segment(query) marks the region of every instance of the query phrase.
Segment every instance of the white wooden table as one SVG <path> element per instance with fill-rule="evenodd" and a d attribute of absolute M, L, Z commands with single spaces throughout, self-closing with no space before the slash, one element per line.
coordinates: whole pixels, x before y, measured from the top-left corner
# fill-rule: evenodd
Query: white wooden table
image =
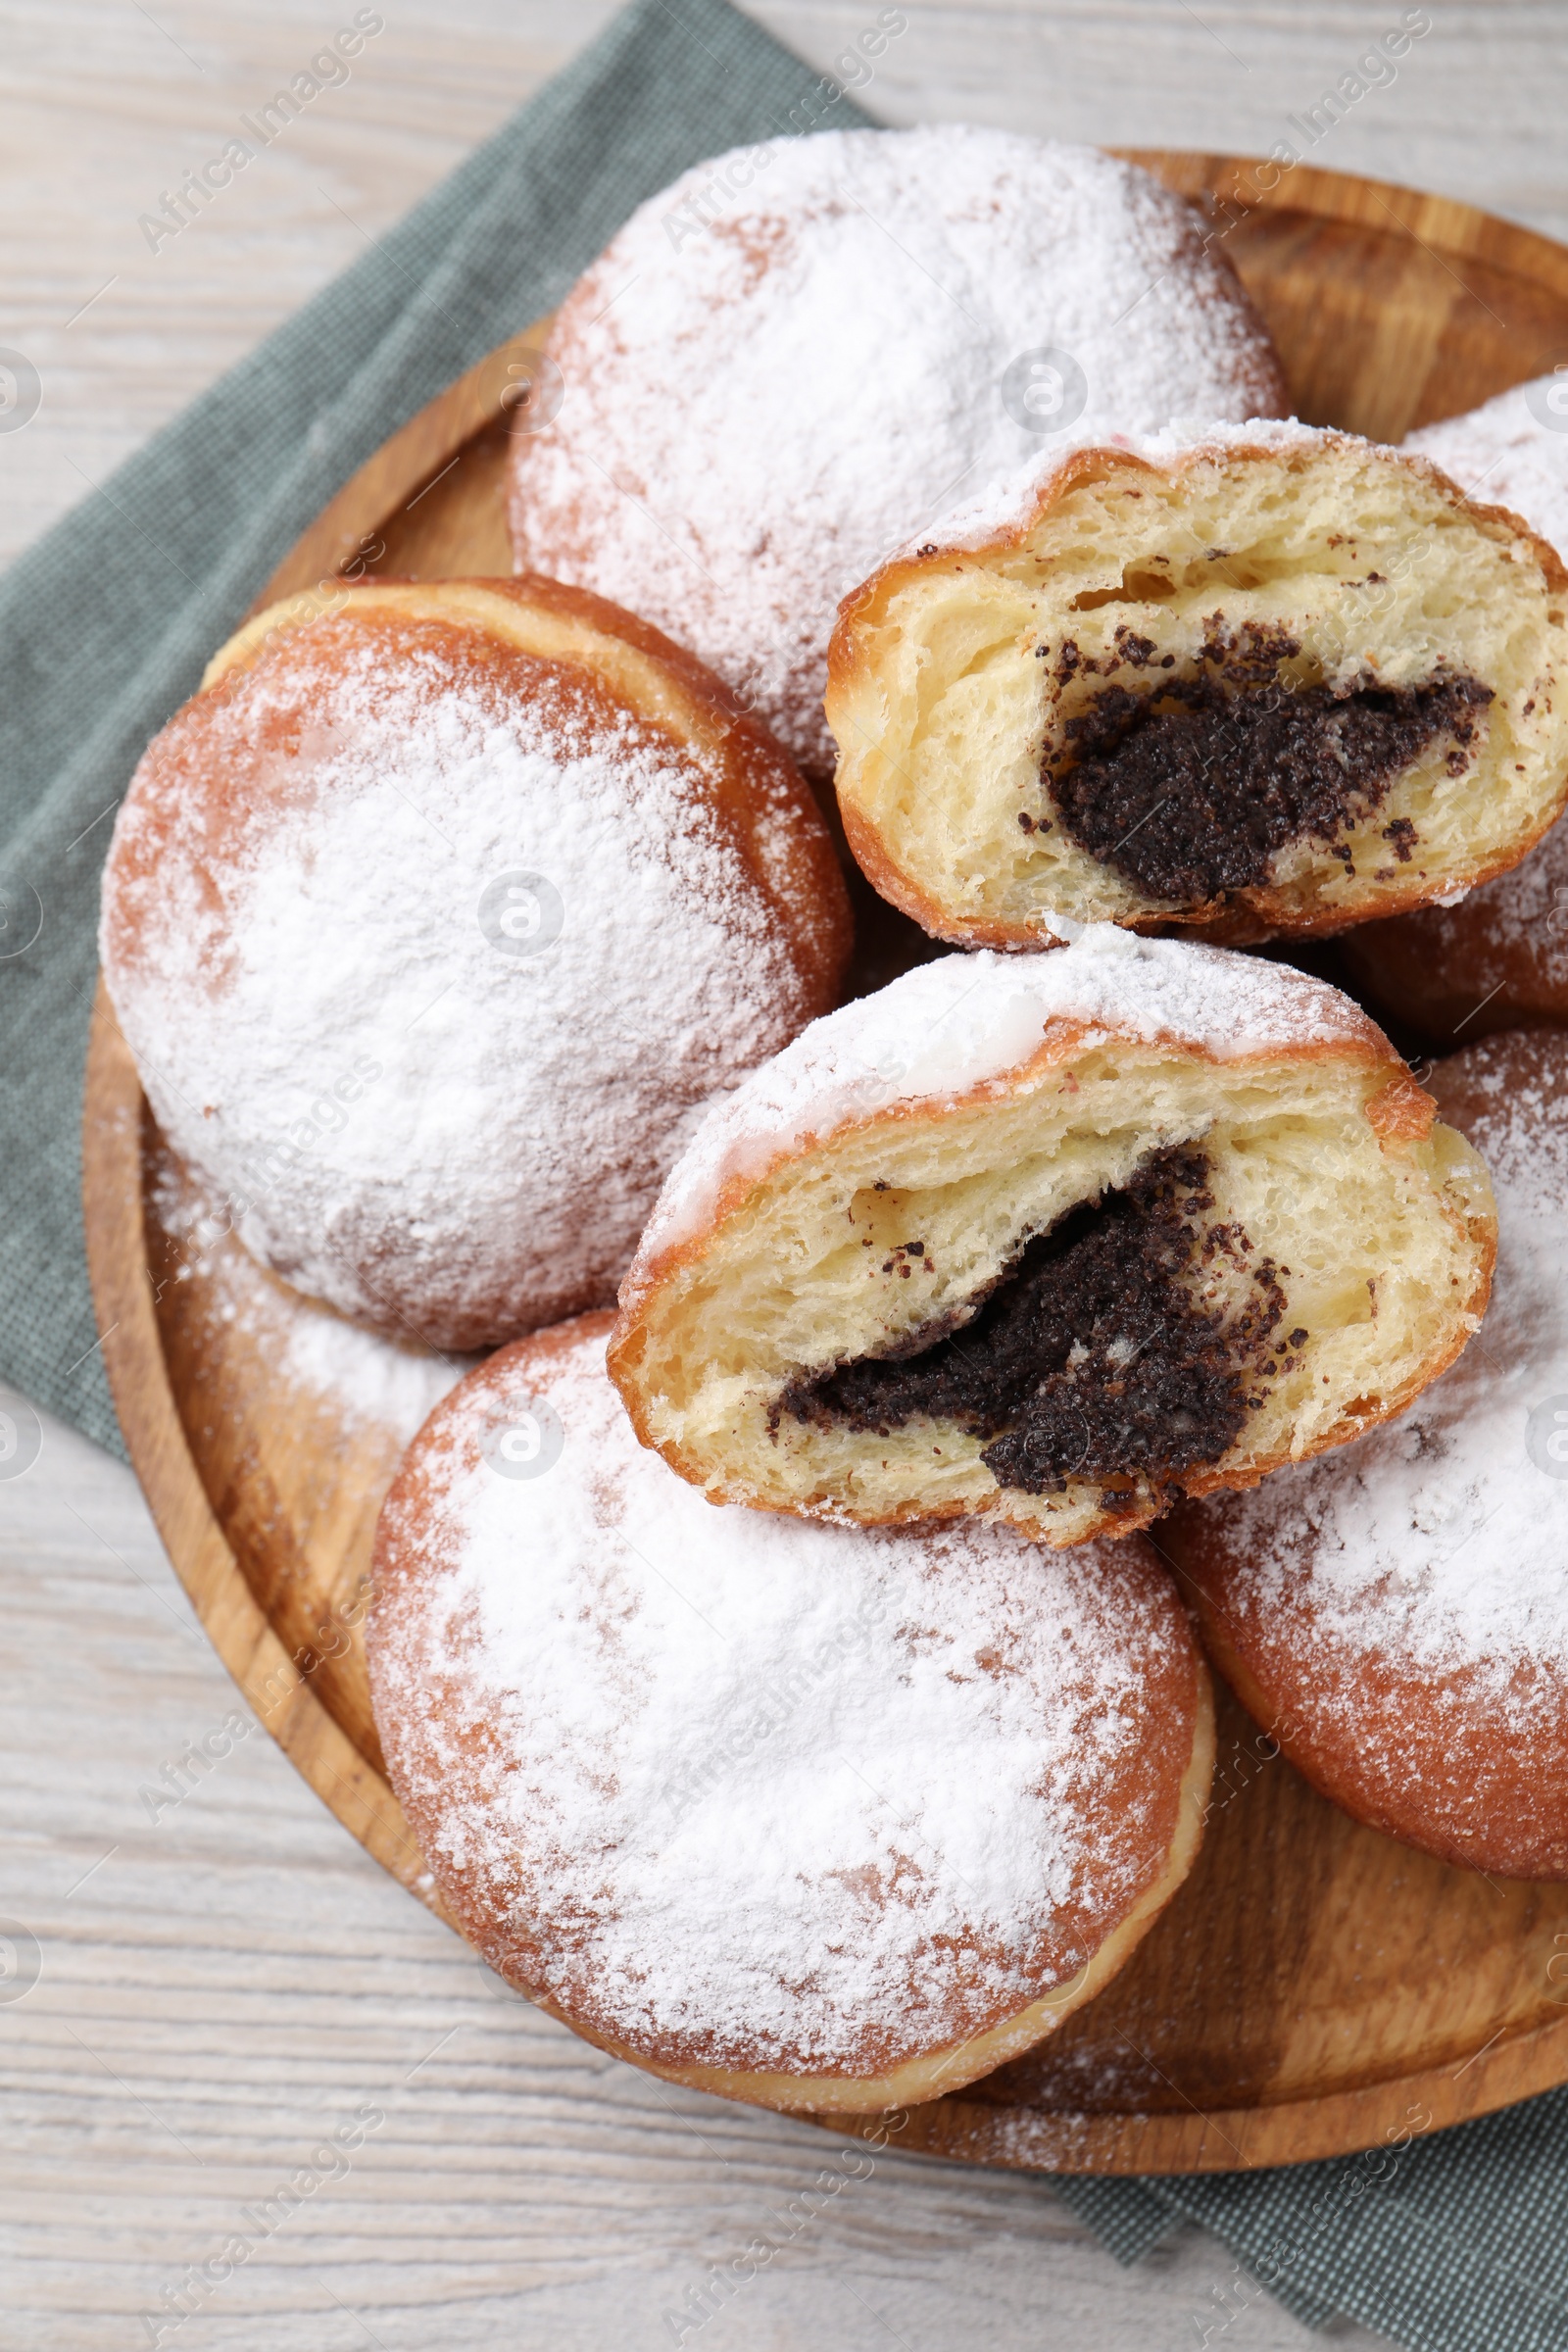
<path fill-rule="evenodd" d="M 830 2151 L 813 2131 L 671 2090 L 599 2056 L 504 1990 L 328 1818 L 258 1728 L 199 1772 L 180 1757 L 243 1709 L 182 1598 L 128 1473 L 52 1423 L 33 1470 L 0 1486 L 0 1607 L 8 1671 L 0 1739 L 0 1912 L 37 1937 L 42 1973 L 0 1985 L 0 2345 L 39 2352 L 109 2352 L 161 2340 L 190 2352 L 336 2352 L 337 2347 L 627 2352 L 676 2341 L 664 2316 L 755 2234 L 790 2235 L 786 2212 Z M 136 222 L 354 12 L 287 0 L 0 0 L 0 341 L 37 368 L 42 404 L 26 429 L 0 435 L 0 559 L 18 551 L 389 223 L 608 17 L 602 0 L 391 0 L 346 85 L 325 91 L 207 214 L 153 253 Z M 1038 2180 L 891 2157 L 828 2207 L 700 2336 L 704 2352 L 958 2348 L 981 2336 L 999 2352 L 1175 2352 L 1226 2315 L 1230 2258 L 1196 2230 L 1123 2273 Z M 1250 0 L 1016 0 L 955 8 L 903 0 L 908 27 L 889 47 L 864 100 L 887 121 L 964 117 L 1097 140 L 1264 152 L 1404 14 L 1401 3 L 1255 7 Z M 1313 161 L 1445 190 L 1568 235 L 1568 36 L 1558 0 L 1432 1 L 1432 27 L 1314 152 Z M 755 14 L 822 68 L 879 11 L 867 0 L 755 6 Z M 1260 2298 L 1211 2338 L 1233 2352 L 1308 2344 L 1307 2333 Z M 311 2158 L 355 2114 L 378 2118 L 351 2157 Z M 240 2235 L 257 2249 L 226 2278 L 194 2274 Z M 280 2186 L 333 2171 L 285 2214 Z"/>

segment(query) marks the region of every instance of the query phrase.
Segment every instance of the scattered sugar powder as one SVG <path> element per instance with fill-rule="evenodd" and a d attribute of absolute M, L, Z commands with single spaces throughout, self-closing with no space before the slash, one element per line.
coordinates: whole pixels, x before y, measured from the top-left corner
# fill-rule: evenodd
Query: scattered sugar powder
<path fill-rule="evenodd" d="M 122 812 L 106 884 L 103 959 L 112 995 L 163 1130 L 218 1196 L 236 1202 L 253 1252 L 305 1292 L 411 1337 L 466 1348 L 611 1298 L 661 1179 L 709 1100 L 785 1042 L 801 1022 L 801 990 L 773 906 L 707 808 L 702 774 L 663 733 L 580 693 L 570 674 L 542 670 L 529 702 L 445 652 L 446 632 L 413 630 L 395 662 L 372 632 L 323 619 L 240 682 L 227 701 L 200 703 L 151 750 Z"/>
<path fill-rule="evenodd" d="M 1246 1564 L 1237 1592 L 1263 1630 L 1284 1611 L 1309 1618 L 1333 1711 L 1354 1722 L 1365 1658 L 1383 1656 L 1438 1677 L 1461 1669 L 1481 1672 L 1498 1723 L 1524 1729 L 1535 1694 L 1555 1709 L 1558 1699 L 1517 1671 L 1532 1661 L 1568 1673 L 1568 1477 L 1543 1449 L 1554 1427 L 1568 1455 L 1568 1100 L 1495 1069 L 1484 1083 L 1493 1101 L 1467 1131 L 1491 1168 L 1498 1210 L 1498 1254 L 1493 1297 L 1480 1332 L 1457 1363 L 1400 1420 L 1316 1461 L 1281 1470 L 1250 1494 L 1224 1502 L 1227 1557 Z"/>
<path fill-rule="evenodd" d="M 1502 506 L 1516 514 L 1568 560 L 1568 375 L 1548 375 L 1506 391 L 1474 411 L 1410 433 L 1402 447 L 1431 459 L 1479 504 Z"/>
<path fill-rule="evenodd" d="M 867 2072 L 982 2030 L 1067 1979 L 1162 1868 L 1192 1737 L 1189 1638 L 1169 1580 L 1136 1544 L 1043 1554 L 1001 1529 L 919 1537 L 849 1531 L 710 1503 L 639 1445 L 604 1370 L 602 1328 L 548 1360 L 547 1398 L 564 1431 L 564 1451 L 543 1476 L 507 1477 L 487 1465 L 496 1431 L 537 1406 L 538 1368 L 526 1343 L 498 1356 L 442 1409 L 419 1442 L 385 1511 L 370 1655 L 376 1713 L 394 1780 L 438 1879 L 497 1964 L 560 2000 L 574 2019 L 666 2062 Z"/>
<path fill-rule="evenodd" d="M 351 1324 L 329 1310 L 301 1299 L 283 1337 L 283 1363 L 292 1382 L 332 1402 L 344 1419 L 373 1423 L 409 1443 L 437 1404 L 470 1367 L 470 1358 L 450 1358 L 409 1349 Z"/>
<path fill-rule="evenodd" d="M 637 212 L 563 305 L 550 343 L 566 384 L 557 423 L 517 443 L 512 517 L 518 563 L 595 588 L 668 629 L 743 692 L 806 764 L 831 771 L 834 754 L 820 708 L 836 602 L 972 484 L 1009 471 L 1078 415 L 1104 430 L 1156 428 L 1176 414 L 1237 419 L 1283 405 L 1284 389 L 1265 330 L 1192 208 L 1146 173 L 1100 152 L 979 127 L 951 125 L 791 138 L 701 165 Z"/>
<path fill-rule="evenodd" d="M 202 1279 L 207 1310 L 220 1325 L 239 1328 L 252 1346 L 264 1349 L 270 1370 L 321 1400 L 339 1429 L 374 1427 L 401 1448 L 409 1444 L 438 1402 L 472 1366 L 473 1358 L 440 1355 L 397 1345 L 284 1288 L 247 1253 L 222 1212 L 217 1211 L 188 1173 L 165 1158 L 155 1185 L 153 1204 L 160 1229 L 182 1248 L 181 1267 L 174 1280 Z"/>
<path fill-rule="evenodd" d="M 705 1229 L 729 1179 L 760 1173 L 803 1143 L 904 1102 L 948 1101 L 1029 1061 L 1055 1021 L 1191 1045 L 1225 1058 L 1295 1049 L 1327 1040 L 1381 1041 L 1367 1017 L 1342 993 L 1291 966 L 1190 943 L 1143 938 L 1111 924 L 1081 926 L 1070 946 L 1042 953 L 1005 955 L 988 951 L 944 956 L 906 972 L 882 990 L 819 1019 L 710 1112 L 667 1180 L 643 1239 L 639 1265 Z"/>

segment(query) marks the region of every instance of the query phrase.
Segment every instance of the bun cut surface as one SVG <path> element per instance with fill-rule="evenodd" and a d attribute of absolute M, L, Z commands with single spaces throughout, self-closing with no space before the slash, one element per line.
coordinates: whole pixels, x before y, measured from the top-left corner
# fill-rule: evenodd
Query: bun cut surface
<path fill-rule="evenodd" d="M 1568 837 L 1559 821 L 1519 864 L 1456 902 L 1359 929 L 1343 948 L 1356 985 L 1392 1015 L 1446 1049 L 1492 1032 L 1568 1020 Z M 1512 510 L 1561 554 L 1568 545 L 1568 377 L 1549 375 L 1511 389 L 1472 412 L 1423 428 L 1407 437 L 1403 447 L 1439 466 L 1470 496 Z"/>
<path fill-rule="evenodd" d="M 1250 1483 L 1277 1464 L 1340 1444 L 1398 1410 L 1460 1350 L 1485 1305 L 1494 1238 L 1486 1172 L 1464 1139 L 1441 1124 L 1391 1046 L 1348 999 L 1288 966 L 1103 927 L 1050 955 L 940 958 L 816 1024 L 710 1115 L 668 1180 L 624 1286 L 610 1364 L 643 1439 L 713 1497 L 866 1524 L 981 1514 L 1059 1545 L 1148 1523 L 1178 1494 Z"/>
<path fill-rule="evenodd" d="M 1085 920 L 1186 930 L 1230 943 L 1326 933 L 1443 899 L 1518 863 L 1568 798 L 1568 581 L 1556 553 L 1509 513 L 1469 505 L 1432 466 L 1335 431 L 1252 424 L 1178 431 L 1055 452 L 895 557 L 845 602 L 833 639 L 827 711 L 839 747 L 838 797 L 850 847 L 876 887 L 934 935 L 964 945 L 1045 946 Z"/>

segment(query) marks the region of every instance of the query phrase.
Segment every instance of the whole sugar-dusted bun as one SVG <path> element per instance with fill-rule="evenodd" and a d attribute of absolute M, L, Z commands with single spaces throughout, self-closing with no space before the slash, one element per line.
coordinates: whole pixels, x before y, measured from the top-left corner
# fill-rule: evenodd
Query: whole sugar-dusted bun
<path fill-rule="evenodd" d="M 1568 1036 L 1543 1031 L 1494 1036 L 1441 1062 L 1429 1082 L 1444 1113 L 1487 1157 L 1495 1190 L 1498 1223 L 1496 1278 L 1483 1329 L 1463 1357 L 1402 1419 L 1330 1457 L 1282 1472 L 1254 1494 L 1185 1505 L 1160 1529 L 1161 1546 L 1185 1571 L 1214 1656 L 1241 1696 L 1311 1782 L 1356 1819 L 1462 1866 L 1524 1879 L 1568 1879 Z"/>
<path fill-rule="evenodd" d="M 537 1334 L 498 1353 L 441 1404 L 412 1447 L 380 1515 L 368 1649 L 375 1715 L 392 1782 L 447 1905 L 490 1965 L 595 2044 L 669 2079 L 765 2106 L 863 2113 L 937 2097 L 1030 2048 L 1114 1975 L 1188 1871 L 1199 1841 L 1214 1748 L 1208 1680 L 1172 1579 L 1142 1543 L 1044 1557 L 1007 1530 L 962 1527 L 926 1538 L 817 1527 L 768 1513 L 714 1509 L 638 1443 L 603 1364 L 608 1316 Z"/>
<path fill-rule="evenodd" d="M 643 1439 L 712 1497 L 868 1525 L 981 1515 L 1059 1545 L 1147 1524 L 1180 1494 L 1251 1485 L 1278 1465 L 1337 1446 L 1398 1411 L 1452 1360 L 1476 1327 L 1487 1298 L 1494 1225 L 1484 1166 L 1462 1137 L 1443 1124 L 1387 1040 L 1347 997 L 1288 965 L 1102 926 L 1049 955 L 945 956 L 815 1024 L 709 1115 L 667 1182 L 623 1287 L 610 1365 Z"/>
<path fill-rule="evenodd" d="M 107 986 L 161 1127 L 258 1257 L 300 1290 L 389 1333 L 464 1351 L 612 1298 L 659 1185 L 706 1105 L 835 1002 L 848 951 L 848 905 L 828 836 L 804 782 L 768 736 L 702 666 L 644 624 L 580 591 L 525 580 L 374 584 L 273 608 L 238 634 L 142 760 L 120 814 L 104 880 L 101 949 Z"/>
<path fill-rule="evenodd" d="M 1278 424 L 1189 428 L 1053 454 L 906 549 L 846 601 L 832 643 L 827 712 L 839 745 L 838 800 L 850 847 L 874 886 L 931 933 L 963 946 L 1042 947 L 1090 919 L 1239 942 L 1335 932 L 1450 896 L 1519 863 L 1568 800 L 1568 577 L 1554 550 L 1510 513 L 1472 506 L 1429 464 L 1339 432 Z"/>
<path fill-rule="evenodd" d="M 1288 399 L 1267 332 L 1195 209 L 1139 169 L 1096 151 L 969 125 L 784 136 L 700 166 L 639 209 L 564 302 L 548 340 L 564 380 L 559 416 L 514 442 L 511 519 L 518 564 L 591 586 L 654 619 L 726 677 L 809 770 L 830 773 L 834 756 L 821 711 L 827 645 L 838 599 L 955 502 L 1082 421 L 1140 431 L 1184 415 L 1233 420 L 1284 414 Z"/>

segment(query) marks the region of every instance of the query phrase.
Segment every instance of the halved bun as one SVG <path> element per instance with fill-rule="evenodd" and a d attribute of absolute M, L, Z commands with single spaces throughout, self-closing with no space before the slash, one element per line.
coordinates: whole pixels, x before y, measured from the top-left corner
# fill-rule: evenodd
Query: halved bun
<path fill-rule="evenodd" d="M 1058 453 L 885 565 L 844 603 L 832 643 L 826 710 L 841 753 L 836 785 L 849 844 L 875 887 L 935 935 L 966 945 L 1047 946 L 1086 919 L 1148 929 L 1175 925 L 1233 943 L 1321 933 L 1426 904 L 1498 873 L 1525 856 L 1568 799 L 1568 577 L 1556 553 L 1510 513 L 1471 505 L 1432 464 L 1337 432 L 1256 423 Z"/>
<path fill-rule="evenodd" d="M 1050 956 L 944 957 L 818 1023 L 711 1114 L 669 1178 L 623 1290 L 610 1364 L 643 1439 L 713 1498 L 869 1524 L 981 1513 L 1058 1545 L 1148 1523 L 1179 1494 L 1251 1484 L 1276 1464 L 1335 1446 L 1401 1409 L 1462 1348 L 1486 1303 L 1494 1230 L 1485 1169 L 1464 1140 L 1442 1125 L 1386 1039 L 1347 998 L 1288 966 L 1103 928 Z"/>

